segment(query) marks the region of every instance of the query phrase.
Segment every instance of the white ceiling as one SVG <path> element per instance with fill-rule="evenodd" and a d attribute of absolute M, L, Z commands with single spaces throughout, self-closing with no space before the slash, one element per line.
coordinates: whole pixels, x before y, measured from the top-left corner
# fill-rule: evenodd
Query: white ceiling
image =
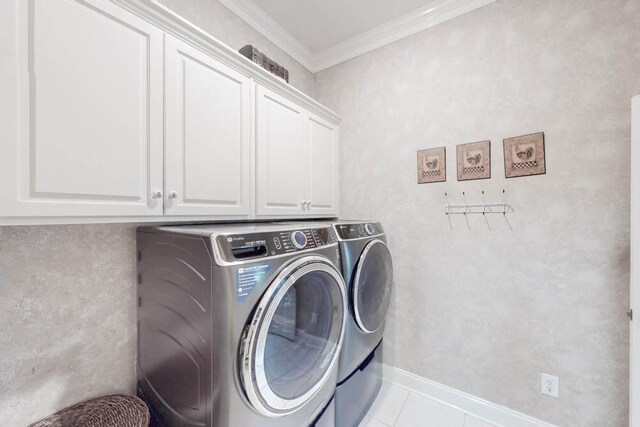
<path fill-rule="evenodd" d="M 363 33 L 408 13 L 435 3 L 435 0 L 266 0 L 260 0 L 256 3 L 274 20 L 312 52 L 316 53 Z"/>
<path fill-rule="evenodd" d="M 382 46 L 466 13 L 488 4 L 496 0 L 219 0 L 228 8 L 312 72 L 316 72 L 365 53 Z"/>

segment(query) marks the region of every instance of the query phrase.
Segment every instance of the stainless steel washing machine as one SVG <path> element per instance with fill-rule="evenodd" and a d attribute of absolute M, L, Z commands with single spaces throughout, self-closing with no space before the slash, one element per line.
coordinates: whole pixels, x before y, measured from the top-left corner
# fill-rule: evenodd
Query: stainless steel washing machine
<path fill-rule="evenodd" d="M 366 414 L 376 397 L 382 384 L 382 341 L 386 317 L 390 302 L 393 283 L 393 271 L 392 258 L 386 243 L 386 237 L 382 225 L 376 222 L 358 221 L 344 221 L 332 223 L 339 240 L 342 273 L 346 283 L 350 312 L 346 324 L 344 343 L 339 362 L 338 383 L 335 398 L 336 426 L 345 427 L 356 427 Z"/>
<path fill-rule="evenodd" d="M 142 227 L 138 231 L 138 391 L 149 405 L 158 426 L 268 427 L 297 427 L 315 424 L 319 415 L 333 409 L 333 397 L 337 380 L 337 364 L 344 336 L 347 308 L 345 284 L 340 273 L 339 249 L 334 229 L 330 226 L 237 225 L 233 226 L 194 226 Z"/>

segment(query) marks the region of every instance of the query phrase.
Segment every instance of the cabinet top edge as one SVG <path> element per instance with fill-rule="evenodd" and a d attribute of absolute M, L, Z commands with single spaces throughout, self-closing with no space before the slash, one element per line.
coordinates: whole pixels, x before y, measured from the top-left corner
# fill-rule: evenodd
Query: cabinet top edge
<path fill-rule="evenodd" d="M 165 33 L 182 40 L 205 52 L 251 78 L 255 81 L 282 95 L 300 103 L 313 112 L 337 125 L 343 120 L 339 115 L 301 91 L 294 87 L 255 64 L 230 47 L 207 32 L 160 3 L 156 0 L 109 0 L 114 3 L 162 29 Z"/>
<path fill-rule="evenodd" d="M 335 219 L 337 214 L 317 214 L 309 216 L 281 215 L 264 215 L 255 217 L 247 215 L 209 216 L 120 216 L 63 216 L 57 217 L 53 216 L 45 217 L 0 217 L 0 230 L 4 227 L 25 226 L 90 225 L 96 225 L 115 224 L 141 226 L 148 225 L 174 225 L 217 224 L 245 223 L 247 224 L 277 221 L 306 221 Z"/>

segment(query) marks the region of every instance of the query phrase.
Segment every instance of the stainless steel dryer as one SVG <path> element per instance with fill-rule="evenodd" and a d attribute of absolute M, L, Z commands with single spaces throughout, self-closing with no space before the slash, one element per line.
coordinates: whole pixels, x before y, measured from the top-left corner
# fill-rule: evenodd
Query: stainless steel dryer
<path fill-rule="evenodd" d="M 157 424 L 162 426 L 269 427 L 296 427 L 312 425 L 332 401 L 337 379 L 337 363 L 344 336 L 347 306 L 344 282 L 339 271 L 339 250 L 334 230 L 329 226 L 238 225 L 234 226 L 204 226 L 145 227 L 138 230 L 138 392 L 149 404 Z"/>
<path fill-rule="evenodd" d="M 336 426 L 345 427 L 356 427 L 366 414 L 379 392 L 382 382 L 382 342 L 386 316 L 390 303 L 393 284 L 393 270 L 391 254 L 386 244 L 386 239 L 382 225 L 375 222 L 351 221 L 341 221 L 333 224 L 340 245 L 342 273 L 346 282 L 351 315 L 347 319 L 344 342 L 339 363 L 338 384 L 335 397 Z"/>

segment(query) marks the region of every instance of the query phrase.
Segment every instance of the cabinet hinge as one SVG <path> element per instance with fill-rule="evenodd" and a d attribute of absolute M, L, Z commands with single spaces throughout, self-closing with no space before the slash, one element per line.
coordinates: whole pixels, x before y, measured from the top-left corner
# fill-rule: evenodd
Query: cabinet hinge
<path fill-rule="evenodd" d="M 630 321 L 633 321 L 633 310 L 631 309 L 629 309 L 627 313 L 628 318 L 629 316 Z"/>

